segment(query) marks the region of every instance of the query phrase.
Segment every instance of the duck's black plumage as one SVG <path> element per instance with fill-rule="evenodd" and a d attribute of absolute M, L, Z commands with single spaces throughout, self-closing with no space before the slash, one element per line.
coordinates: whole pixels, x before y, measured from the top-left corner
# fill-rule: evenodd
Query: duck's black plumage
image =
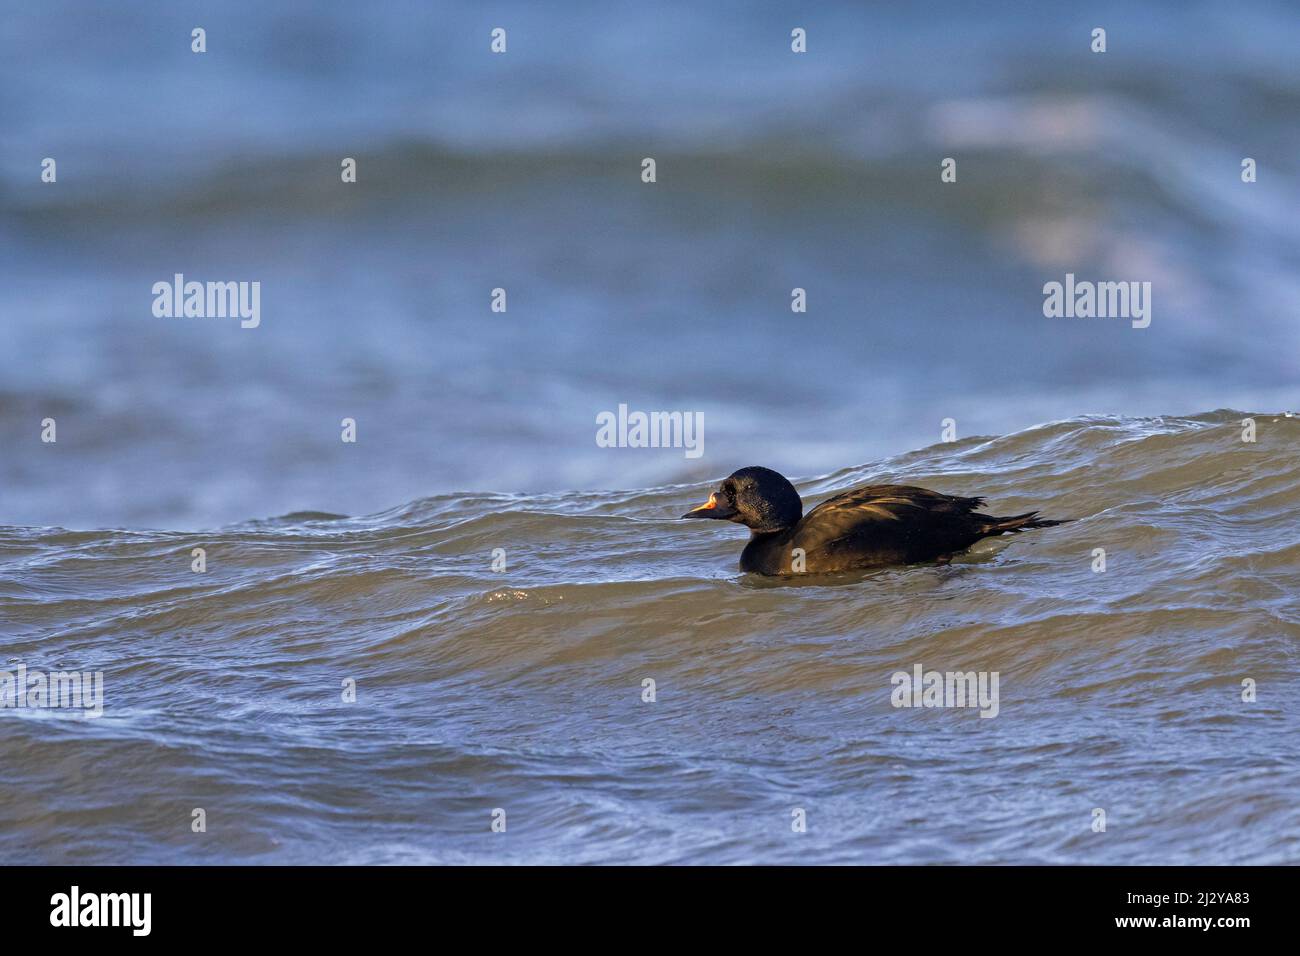
<path fill-rule="evenodd" d="M 739 470 L 724 480 L 706 504 L 687 513 L 684 518 L 713 518 L 733 521 L 751 528 L 751 538 L 741 555 L 740 570 L 763 574 L 822 573 L 942 560 L 968 548 L 981 538 L 1063 523 L 1037 517 L 1037 511 L 1004 518 L 975 513 L 985 501 L 978 497 L 957 497 L 907 485 L 872 485 L 835 495 L 803 516 L 801 499 L 792 484 L 777 472 L 756 465 Z"/>

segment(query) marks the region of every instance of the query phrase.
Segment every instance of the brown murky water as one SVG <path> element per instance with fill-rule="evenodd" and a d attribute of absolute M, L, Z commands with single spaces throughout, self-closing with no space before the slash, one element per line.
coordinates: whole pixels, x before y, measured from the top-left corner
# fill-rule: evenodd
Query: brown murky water
<path fill-rule="evenodd" d="M 735 571 L 742 531 L 673 520 L 706 486 L 661 487 L 623 493 L 438 496 L 368 517 L 297 514 L 203 533 L 0 528 L 0 609 L 8 668 L 103 670 L 103 716 L 84 720 L 32 709 L 0 711 L 0 858 L 7 862 L 834 862 L 1279 863 L 1300 861 L 1298 661 L 1300 654 L 1300 420 L 1260 415 L 1257 443 L 1242 443 L 1239 412 L 1216 412 L 1191 418 L 1066 420 L 1004 437 L 946 444 L 799 483 L 806 499 L 882 478 L 989 497 L 991 511 L 1038 509 L 1075 523 L 980 545 L 954 564 L 795 584 L 747 578 Z M 891 674 L 922 668 L 999 673 L 998 711 L 891 707 Z M 191 572 L 191 548 L 206 548 L 207 572 Z M 191 832 L 193 809 L 206 810 L 207 833 Z M 792 832 L 794 809 L 805 811 L 807 833 Z M 506 832 L 491 832 L 493 810 L 505 811 Z M 506 570 L 491 570 L 493 549 L 505 549 Z M 1106 832 L 1093 832 L 1094 809 L 1106 811 Z M 1094 571 L 1094 548 L 1106 549 L 1106 571 Z M 346 679 L 356 681 L 356 703 L 342 701 Z M 1242 701 L 1247 677 L 1258 698 Z"/>

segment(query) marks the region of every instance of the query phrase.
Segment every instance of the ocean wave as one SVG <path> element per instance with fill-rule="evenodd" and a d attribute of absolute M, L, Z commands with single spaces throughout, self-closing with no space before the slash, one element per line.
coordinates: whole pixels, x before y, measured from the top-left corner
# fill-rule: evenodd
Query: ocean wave
<path fill-rule="evenodd" d="M 798 482 L 810 500 L 869 481 L 894 480 L 987 497 L 994 512 L 1037 508 L 1072 524 L 980 545 L 948 567 L 917 566 L 819 582 L 756 581 L 735 570 L 742 535 L 674 520 L 708 484 L 596 493 L 435 495 L 370 517 L 301 512 L 201 533 L 0 528 L 0 607 L 7 665 L 105 671 L 106 713 L 100 720 L 11 721 L 0 747 L 9 783 L 0 805 L 0 857 L 66 861 L 76 831 L 78 860 L 298 861 L 334 844 L 363 860 L 715 862 L 794 859 L 780 833 L 787 806 L 808 805 L 836 831 L 812 836 L 799 859 L 1066 862 L 1293 862 L 1300 821 L 1294 801 L 1295 663 L 1300 646 L 1297 418 L 1223 411 L 1176 419 L 1075 418 L 1000 437 L 964 439 Z M 916 665 L 1002 674 L 999 719 L 941 710 L 902 714 L 889 706 L 890 674 Z M 226 836 L 209 842 L 169 834 L 182 805 L 219 808 Z M 477 836 L 493 806 L 506 806 L 522 836 L 507 849 Z M 1088 832 L 1093 807 L 1108 807 L 1123 839 Z M 74 767 L 114 766 L 111 790 Z M 355 678 L 359 703 L 340 703 L 339 685 Z M 1260 687 L 1258 704 L 1239 700 L 1244 676 Z M 206 549 L 207 571 L 191 571 L 192 548 Z M 640 702 L 645 678 L 657 682 L 658 702 Z M 1257 442 L 1242 442 L 1244 417 L 1257 420 Z M 1094 548 L 1107 549 L 1107 571 L 1093 571 Z M 505 570 L 492 571 L 493 549 L 504 549 Z M 960 800 L 934 799 L 956 785 Z"/>

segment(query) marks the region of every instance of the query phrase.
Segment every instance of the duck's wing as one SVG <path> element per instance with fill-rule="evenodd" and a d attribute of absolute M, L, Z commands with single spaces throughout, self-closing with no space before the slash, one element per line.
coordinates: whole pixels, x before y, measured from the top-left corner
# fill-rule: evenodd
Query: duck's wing
<path fill-rule="evenodd" d="M 807 516 L 821 515 L 820 520 L 829 520 L 832 515 L 855 516 L 878 520 L 896 520 L 928 514 L 964 515 L 983 506 L 985 500 L 980 497 L 956 497 L 914 486 L 896 485 L 872 485 L 837 494 L 816 506 Z"/>
<path fill-rule="evenodd" d="M 938 527 L 948 526 L 960 536 L 971 522 L 970 514 L 984 503 L 982 498 L 951 496 L 914 486 L 894 485 L 872 485 L 845 492 L 824 501 L 807 514 L 797 528 L 795 545 L 809 549 L 829 546 L 835 542 L 852 538 L 870 538 L 882 542 L 911 540 L 918 536 L 929 537 Z"/>

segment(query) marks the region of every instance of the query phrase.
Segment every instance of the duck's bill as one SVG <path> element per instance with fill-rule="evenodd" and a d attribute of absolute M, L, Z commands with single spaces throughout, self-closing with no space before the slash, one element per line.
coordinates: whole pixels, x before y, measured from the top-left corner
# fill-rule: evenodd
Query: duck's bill
<path fill-rule="evenodd" d="M 697 518 L 720 519 L 728 519 L 737 513 L 733 507 L 719 503 L 716 494 L 711 494 L 707 502 L 681 516 L 683 519 Z"/>

